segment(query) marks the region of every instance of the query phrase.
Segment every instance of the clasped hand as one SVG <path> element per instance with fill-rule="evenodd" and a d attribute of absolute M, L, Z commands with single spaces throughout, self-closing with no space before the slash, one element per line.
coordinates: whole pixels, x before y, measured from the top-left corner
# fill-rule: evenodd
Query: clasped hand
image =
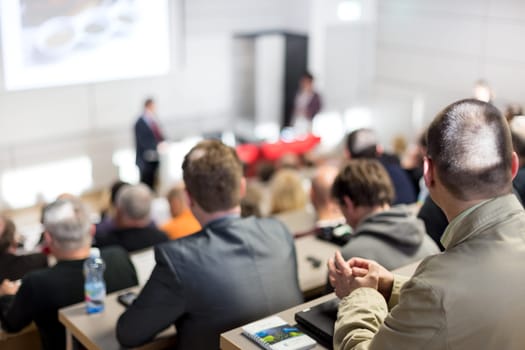
<path fill-rule="evenodd" d="M 334 289 L 336 295 L 340 298 L 344 298 L 356 289 L 363 287 L 368 287 L 378 290 L 385 298 L 388 302 L 392 290 L 393 282 L 393 274 L 374 261 L 360 258 L 355 258 L 345 261 L 340 252 L 337 251 L 334 257 L 328 260 L 329 278 L 330 283 Z"/>

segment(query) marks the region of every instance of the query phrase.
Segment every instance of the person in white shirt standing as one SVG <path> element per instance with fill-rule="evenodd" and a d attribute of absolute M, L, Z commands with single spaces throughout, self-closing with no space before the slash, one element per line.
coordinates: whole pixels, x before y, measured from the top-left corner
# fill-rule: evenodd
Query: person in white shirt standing
<path fill-rule="evenodd" d="M 291 125 L 299 135 L 310 132 L 311 130 L 312 121 L 316 114 L 320 111 L 322 104 L 320 95 L 314 90 L 314 78 L 309 72 L 305 72 L 300 81 L 299 90 L 295 98 Z"/>

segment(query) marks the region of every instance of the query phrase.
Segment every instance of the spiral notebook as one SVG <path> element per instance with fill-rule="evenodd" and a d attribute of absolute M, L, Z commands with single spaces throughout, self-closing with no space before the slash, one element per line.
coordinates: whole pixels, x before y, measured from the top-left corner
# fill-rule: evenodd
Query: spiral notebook
<path fill-rule="evenodd" d="M 311 338 L 296 327 L 290 325 L 280 317 L 276 316 L 272 316 L 249 324 L 242 327 L 243 335 L 247 337 L 258 344 L 263 348 L 269 350 L 305 350 L 313 348 L 317 343 Z"/>

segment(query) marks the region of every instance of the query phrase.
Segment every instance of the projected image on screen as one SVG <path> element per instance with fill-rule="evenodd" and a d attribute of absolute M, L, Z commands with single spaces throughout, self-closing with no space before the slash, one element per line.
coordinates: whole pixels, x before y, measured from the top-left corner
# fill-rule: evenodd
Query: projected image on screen
<path fill-rule="evenodd" d="M 7 90 L 15 90 L 121 79 L 164 74 L 169 71 L 169 37 L 168 0 L 2 0 L 1 17 L 5 86 Z"/>

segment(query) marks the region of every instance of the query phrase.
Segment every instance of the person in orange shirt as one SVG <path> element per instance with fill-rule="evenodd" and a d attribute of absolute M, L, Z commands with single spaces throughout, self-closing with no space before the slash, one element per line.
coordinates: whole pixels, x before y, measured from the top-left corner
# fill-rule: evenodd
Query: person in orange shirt
<path fill-rule="evenodd" d="M 200 225 L 191 212 L 187 205 L 184 193 L 184 188 L 182 185 L 178 185 L 170 190 L 167 195 L 167 199 L 169 203 L 172 217 L 169 221 L 165 222 L 161 227 L 162 230 L 167 233 L 170 239 L 177 239 L 191 234 L 200 231 L 201 227 Z"/>

